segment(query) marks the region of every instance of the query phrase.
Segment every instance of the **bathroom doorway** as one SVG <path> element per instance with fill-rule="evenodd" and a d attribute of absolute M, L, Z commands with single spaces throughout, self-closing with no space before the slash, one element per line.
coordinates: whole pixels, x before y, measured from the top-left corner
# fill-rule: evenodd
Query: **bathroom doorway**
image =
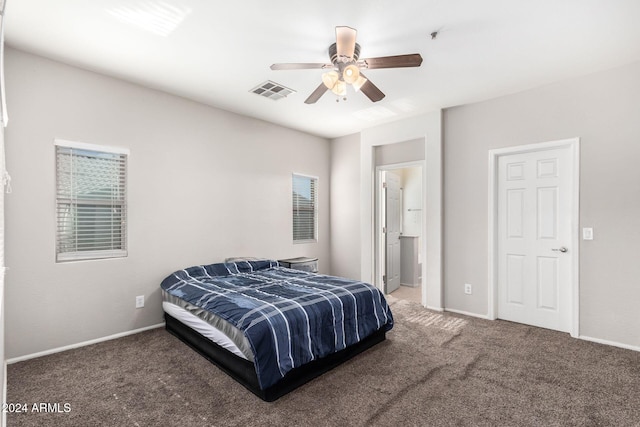
<path fill-rule="evenodd" d="M 423 167 L 421 161 L 402 164 L 379 166 L 377 170 L 378 181 L 376 227 L 377 240 L 376 263 L 386 294 L 402 300 L 407 300 L 423 304 L 423 280 L 422 276 L 423 252 Z"/>

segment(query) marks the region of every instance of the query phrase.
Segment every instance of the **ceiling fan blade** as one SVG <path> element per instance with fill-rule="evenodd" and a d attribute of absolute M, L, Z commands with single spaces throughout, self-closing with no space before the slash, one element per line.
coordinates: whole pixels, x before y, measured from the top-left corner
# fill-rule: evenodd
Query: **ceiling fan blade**
<path fill-rule="evenodd" d="M 321 83 L 314 91 L 304 102 L 307 104 L 312 104 L 317 102 L 321 97 L 328 89 L 325 85 L 324 83 Z"/>
<path fill-rule="evenodd" d="M 367 78 L 367 82 L 364 83 L 360 89 L 372 102 L 376 102 L 382 100 L 385 96 L 385 94 Z M 365 77 L 364 76 L 361 72 L 361 76 Z"/>
<path fill-rule="evenodd" d="M 332 68 L 334 64 L 318 63 L 275 63 L 277 64 L 272 64 L 270 68 L 273 70 L 288 70 L 309 69 L 319 69 Z"/>
<path fill-rule="evenodd" d="M 381 68 L 391 68 L 414 67 L 419 67 L 423 60 L 420 54 L 412 54 L 392 56 L 362 59 L 358 61 L 358 64 L 364 68 L 372 69 Z"/>
<path fill-rule="evenodd" d="M 355 29 L 345 26 L 337 26 L 336 29 L 336 48 L 338 57 L 342 56 L 352 58 L 354 54 L 356 43 L 356 36 L 357 32 Z"/>

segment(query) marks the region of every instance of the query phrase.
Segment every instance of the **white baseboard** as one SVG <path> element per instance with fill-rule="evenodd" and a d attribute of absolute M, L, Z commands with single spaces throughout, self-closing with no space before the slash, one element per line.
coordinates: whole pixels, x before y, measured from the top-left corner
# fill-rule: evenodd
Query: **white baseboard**
<path fill-rule="evenodd" d="M 596 338 L 581 335 L 576 338 L 580 339 L 601 344 L 617 347 L 634 351 L 640 352 L 640 346 L 635 346 L 617 342 L 613 341 Z M 479 318 L 487 320 L 495 320 L 486 315 L 482 315 L 474 313 L 458 310 L 445 308 L 444 311 L 455 313 L 463 315 L 468 316 Z"/>
<path fill-rule="evenodd" d="M 104 337 L 91 340 L 70 345 L 56 348 L 40 352 L 9 359 L 6 360 L 6 365 L 24 361 L 64 351 L 86 346 L 123 337 L 143 332 L 149 330 L 164 327 L 165 323 L 158 324 L 134 330 L 124 332 Z M 5 374 L 5 383 L 6 381 L 6 372 Z"/>
<path fill-rule="evenodd" d="M 424 308 L 426 308 L 430 310 L 441 312 L 442 312 L 445 310 L 441 307 L 433 307 L 428 305 Z"/>
<path fill-rule="evenodd" d="M 635 351 L 640 352 L 640 346 L 634 346 L 613 341 L 596 338 L 581 335 L 577 337 L 583 340 L 597 343 L 612 346 L 621 348 Z"/>
<path fill-rule="evenodd" d="M 491 320 L 487 315 L 483 315 L 479 314 L 460 310 L 445 308 L 444 311 L 463 315 L 473 317 L 480 318 L 486 320 Z"/>

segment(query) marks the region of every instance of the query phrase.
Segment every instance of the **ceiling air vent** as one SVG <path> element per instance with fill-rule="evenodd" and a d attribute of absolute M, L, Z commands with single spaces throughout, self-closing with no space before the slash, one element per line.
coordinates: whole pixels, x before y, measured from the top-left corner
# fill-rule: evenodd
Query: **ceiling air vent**
<path fill-rule="evenodd" d="M 286 97 L 291 94 L 296 92 L 296 91 L 269 80 L 265 82 L 250 90 L 252 92 L 258 95 L 274 100 L 278 100 Z"/>

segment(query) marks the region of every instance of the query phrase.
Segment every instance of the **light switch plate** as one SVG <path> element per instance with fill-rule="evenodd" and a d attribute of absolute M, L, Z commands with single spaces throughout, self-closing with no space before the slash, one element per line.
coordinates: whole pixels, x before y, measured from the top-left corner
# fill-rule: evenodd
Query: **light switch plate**
<path fill-rule="evenodd" d="M 583 240 L 593 240 L 593 228 L 583 228 Z"/>

